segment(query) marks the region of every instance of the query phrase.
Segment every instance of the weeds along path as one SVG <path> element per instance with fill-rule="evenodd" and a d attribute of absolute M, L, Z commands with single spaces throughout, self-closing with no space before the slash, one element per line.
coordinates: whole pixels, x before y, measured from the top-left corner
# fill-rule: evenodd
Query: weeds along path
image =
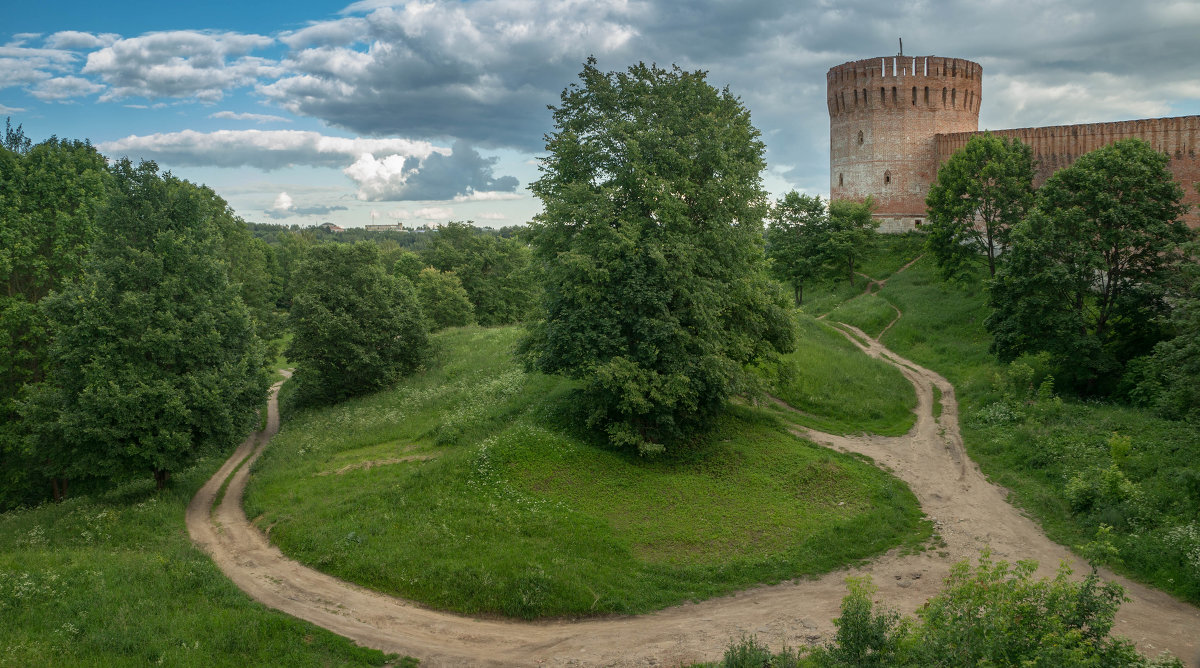
<path fill-rule="evenodd" d="M 775 648 L 816 643 L 832 637 L 847 576 L 870 575 L 879 587 L 878 598 L 908 614 L 937 592 L 952 563 L 975 558 L 986 545 L 1001 559 L 1037 559 L 1043 575 L 1051 575 L 1061 559 L 1084 568 L 1066 549 L 1050 541 L 1033 522 L 1007 503 L 1005 491 L 987 481 L 963 451 L 953 387 L 940 376 L 894 354 L 860 331 L 842 324 L 843 332 L 866 353 L 896 365 L 915 386 L 919 399 L 918 418 L 912 430 L 903 437 L 835 436 L 794 426 L 795 434 L 837 449 L 864 454 L 911 485 L 945 544 L 912 556 L 892 552 L 857 567 L 816 578 L 757 588 L 725 597 L 673 607 L 647 616 L 534 622 L 474 618 L 436 611 L 349 584 L 288 559 L 248 521 L 240 505 L 251 465 L 279 425 L 274 388 L 265 430 L 248 438 L 221 469 L 202 487 L 188 507 L 186 522 L 192 538 L 243 591 L 264 604 L 333 631 L 369 647 L 414 656 L 427 666 L 580 665 L 642 666 L 675 665 L 718 659 L 731 640 L 752 633 Z M 1118 613 L 1117 631 L 1134 639 L 1145 653 L 1169 650 L 1192 665 L 1200 665 L 1200 611 L 1163 593 L 1117 577 L 1132 598 Z M 933 418 L 933 386 L 941 389 L 942 414 Z"/>

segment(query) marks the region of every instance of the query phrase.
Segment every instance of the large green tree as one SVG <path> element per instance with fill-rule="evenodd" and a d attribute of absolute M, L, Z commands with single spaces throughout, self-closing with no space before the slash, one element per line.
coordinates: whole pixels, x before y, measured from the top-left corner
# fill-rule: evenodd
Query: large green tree
<path fill-rule="evenodd" d="M 761 234 L 768 201 L 760 183 L 764 147 L 746 109 L 728 90 L 718 91 L 707 83 L 705 73 L 637 64 L 624 72 L 602 73 L 590 58 L 576 83 L 566 88 L 553 112 L 556 129 L 548 138 L 541 178 L 530 187 L 545 207 L 532 223 L 532 242 L 545 277 L 544 320 L 532 326 L 523 347 L 529 367 L 580 379 L 589 423 L 607 434 L 610 441 L 649 453 L 663 450 L 719 412 L 729 395 L 744 386 L 746 364 L 792 347 L 792 327 L 780 295 L 766 276 Z"/>
<path fill-rule="evenodd" d="M 778 200 L 771 209 L 769 226 L 766 235 L 766 252 L 771 261 L 771 273 L 792 288 L 795 304 L 799 307 L 803 301 L 804 285 L 821 275 L 826 259 L 824 246 L 829 233 L 829 221 L 826 206 L 819 196 L 800 194 L 793 190 Z"/>
<path fill-rule="evenodd" d="M 1034 200 L 1033 180 L 1034 164 L 1031 148 L 1018 140 L 999 137 L 986 132 L 971 138 L 964 148 L 954 154 L 940 168 L 926 198 L 929 225 L 927 245 L 945 279 L 961 276 L 981 257 L 985 256 L 991 277 L 996 275 L 996 256 L 1007 244 L 1010 229 L 1026 216 Z"/>
<path fill-rule="evenodd" d="M 862 202 L 847 200 L 832 200 L 829 205 L 828 223 L 821 248 L 827 263 L 836 270 L 843 272 L 849 282 L 853 284 L 858 261 L 872 251 L 878 239 L 878 223 L 872 215 L 875 205 L 871 196 Z"/>
<path fill-rule="evenodd" d="M 462 222 L 450 222 L 435 233 L 421 256 L 426 264 L 444 272 L 454 272 L 471 300 L 476 318 L 481 325 L 490 326 L 510 323 L 524 320 L 528 315 L 536 296 L 535 284 L 531 269 L 531 251 L 525 244 L 517 240 L 483 233 L 471 224 Z"/>
<path fill-rule="evenodd" d="M 250 429 L 267 392 L 267 378 L 262 368 L 262 347 L 221 256 L 219 231 L 212 215 L 211 191 L 160 173 L 154 163 L 121 161 L 112 166 L 115 177 L 97 221 L 98 233 L 82 279 L 42 301 L 55 335 L 46 380 L 34 388 L 25 414 L 35 452 L 53 479 L 118 478 L 136 471 L 152 472 L 160 488 L 171 473 L 191 463 L 199 454 L 233 445 Z"/>
<path fill-rule="evenodd" d="M 1179 273 L 1181 289 L 1170 299 L 1174 306 L 1169 324 L 1172 337 L 1157 344 L 1151 354 L 1131 365 L 1130 382 L 1136 386 L 1132 388 L 1133 398 L 1139 403 L 1153 407 L 1162 416 L 1175 419 L 1188 419 L 1200 424 L 1200 242 L 1191 244 Z"/>
<path fill-rule="evenodd" d="M 1072 165 L 1055 173 L 1038 192 L 1036 205 L 1027 218 L 1013 227 L 1009 251 L 1005 253 L 990 291 L 992 311 L 985 324 L 994 337 L 992 349 L 1005 362 L 1025 352 L 1048 352 L 1056 366 L 1055 379 L 1086 392 L 1107 391 L 1130 359 L 1146 354 L 1167 332 L 1163 327 L 1171 306 L 1165 298 L 1181 258 L 1180 245 L 1192 235 L 1180 220 L 1182 191 L 1167 169 L 1167 157 L 1138 139 L 1120 141 L 1082 156 Z"/>
<path fill-rule="evenodd" d="M 474 323 L 473 307 L 466 292 L 455 274 L 451 272 L 443 272 L 428 266 L 417 274 L 415 285 L 420 306 L 433 332 L 449 327 L 463 326 Z"/>
<path fill-rule="evenodd" d="M 286 354 L 296 366 L 297 403 L 301 405 L 336 401 L 389 386 L 403 374 L 414 370 L 425 360 L 429 345 L 426 327 L 412 283 L 408 279 L 389 275 L 383 266 L 377 246 L 369 241 L 352 244 L 329 243 L 312 246 L 296 264 L 291 282 L 294 290 L 289 320 L 293 336 Z"/>
<path fill-rule="evenodd" d="M 37 479 L 36 466 L 24 440 L 26 430 L 18 414 L 18 401 L 28 386 L 43 380 L 50 341 L 55 335 L 38 303 L 53 291 L 63 288 L 82 275 L 83 263 L 96 234 L 96 215 L 103 203 L 110 178 L 105 160 L 88 142 L 51 138 L 35 145 L 21 131 L 7 123 L 0 151 L 0 289 L 0 510 L 36 497 L 30 495 Z"/>

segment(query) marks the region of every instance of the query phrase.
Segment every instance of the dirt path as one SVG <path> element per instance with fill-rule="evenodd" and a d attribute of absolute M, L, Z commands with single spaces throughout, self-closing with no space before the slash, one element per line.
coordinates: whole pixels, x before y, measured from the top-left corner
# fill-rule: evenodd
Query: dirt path
<path fill-rule="evenodd" d="M 952 563 L 974 558 L 987 545 L 998 559 L 1037 559 L 1042 575 L 1051 575 L 1062 559 L 1081 571 L 1085 567 L 1064 548 L 1048 540 L 1037 526 L 1005 501 L 1006 492 L 988 482 L 963 451 L 953 387 L 942 377 L 898 356 L 855 328 L 846 326 L 866 353 L 896 365 L 915 386 L 919 399 L 917 423 L 903 437 L 841 437 L 799 428 L 794 433 L 838 449 L 866 454 L 909 484 L 947 545 L 911 557 L 888 553 L 866 565 L 813 579 L 771 586 L 636 617 L 531 623 L 473 618 L 431 610 L 349 584 L 288 559 L 248 522 L 240 505 L 251 465 L 279 424 L 273 391 L 266 430 L 249 438 L 195 496 L 187 511 L 187 526 L 194 542 L 207 552 L 226 575 L 257 601 L 352 639 L 362 645 L 417 657 L 427 666 L 459 665 L 658 666 L 718 659 L 731 639 L 750 632 L 775 647 L 819 642 L 832 636 L 847 575 L 870 575 L 879 587 L 878 598 L 908 614 L 937 592 Z M 1131 600 L 1119 610 L 1116 631 L 1135 640 L 1142 651 L 1152 655 L 1167 649 L 1194 666 L 1200 666 L 1200 611 L 1161 592 L 1106 573 L 1126 587 Z M 941 390 L 942 415 L 935 420 L 932 412 L 933 386 Z M 217 492 L 228 478 L 228 487 L 221 503 L 214 507 Z"/>

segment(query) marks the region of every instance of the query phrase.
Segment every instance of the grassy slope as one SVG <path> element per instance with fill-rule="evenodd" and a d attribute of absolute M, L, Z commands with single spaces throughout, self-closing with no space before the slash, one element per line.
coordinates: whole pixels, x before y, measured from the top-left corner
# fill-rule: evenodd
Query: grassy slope
<path fill-rule="evenodd" d="M 207 557 L 192 546 L 184 526 L 184 510 L 195 490 L 219 467 L 220 461 L 208 460 L 176 476 L 169 490 L 156 494 L 151 480 L 133 483 L 100 498 L 80 498 L 0 515 L 0 662 L 3 666 L 138 666 L 156 663 L 178 666 L 287 665 L 291 666 L 382 665 L 386 659 L 380 652 L 362 649 L 331 633 L 255 604 L 224 577 Z"/>
<path fill-rule="evenodd" d="M 450 610 L 527 617 L 641 612 L 750 586 L 823 571 L 929 535 L 913 496 L 901 483 L 868 464 L 794 438 L 765 408 L 733 407 L 709 437 L 684 456 L 649 461 L 606 449 L 571 431 L 571 384 L 559 379 L 521 372 L 509 355 L 520 330 L 465 328 L 438 334 L 443 360 L 391 390 L 328 408 L 299 412 L 284 428 L 256 467 L 245 505 L 250 516 L 272 526 L 272 540 L 293 557 L 351 581 Z M 435 456 L 362 468 L 361 463 Z"/>
<path fill-rule="evenodd" d="M 1194 602 L 1200 602 L 1200 456 L 1200 431 L 1193 425 L 1159 419 L 1142 410 L 1123 405 L 1094 402 L 1038 400 L 1006 387 L 1007 369 L 986 352 L 990 339 L 982 324 L 988 313 L 983 290 L 949 287 L 938 280 L 927 258 L 891 280 L 879 294 L 902 309 L 905 315 L 884 337 L 884 343 L 900 354 L 942 373 L 955 385 L 962 408 L 962 430 L 969 453 L 992 479 L 1012 490 L 1015 503 L 1033 512 L 1052 539 L 1072 547 L 1092 540 L 1100 523 L 1114 526 L 1114 541 L 1123 562 L 1112 566 Z M 1132 438 L 1132 454 L 1119 466 L 1122 475 L 1105 484 L 1103 474 L 1114 465 L 1108 442 L 1114 432 Z M 1072 507 L 1067 491 L 1074 481 L 1091 481 L 1097 497 L 1088 507 Z M 1040 384 L 1041 376 L 1035 360 L 1033 386 Z"/>
<path fill-rule="evenodd" d="M 788 418 L 815 429 L 838 434 L 868 432 L 889 435 L 901 435 L 907 432 L 915 421 L 916 395 L 912 386 L 895 367 L 864 355 L 846 338 L 831 327 L 809 316 L 799 315 L 797 350 L 785 357 L 784 370 L 773 384 L 772 393 L 805 413 Z M 894 311 L 888 305 L 886 310 L 894 316 Z"/>

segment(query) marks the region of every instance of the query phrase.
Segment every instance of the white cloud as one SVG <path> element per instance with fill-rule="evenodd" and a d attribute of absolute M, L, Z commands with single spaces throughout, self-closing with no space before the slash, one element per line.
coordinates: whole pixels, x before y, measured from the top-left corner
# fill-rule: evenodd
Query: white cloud
<path fill-rule="evenodd" d="M 3 104 L 0 104 L 0 114 L 11 114 L 15 113 L 24 112 L 25 110 L 24 108 L 14 107 L 9 107 Z"/>
<path fill-rule="evenodd" d="M 253 121 L 257 123 L 274 122 L 283 122 L 288 123 L 293 122 L 289 119 L 276 115 L 249 113 L 240 113 L 229 111 L 219 111 L 209 115 L 209 118 L 220 119 L 238 120 Z"/>
<path fill-rule="evenodd" d="M 448 207 L 426 207 L 420 208 L 413 212 L 413 217 L 426 220 L 447 220 L 453 217 L 453 210 Z"/>
<path fill-rule="evenodd" d="M 278 194 L 271 209 L 280 212 L 288 211 L 294 208 L 294 201 L 286 191 Z"/>
<path fill-rule="evenodd" d="M 150 98 L 167 97 L 194 98 L 205 101 L 218 101 L 228 89 L 252 84 L 262 77 L 276 77 L 285 71 L 274 61 L 247 55 L 253 51 L 274 45 L 274 39 L 267 36 L 229 32 L 206 32 L 182 30 L 150 33 L 137 37 L 120 39 L 108 46 L 89 54 L 82 72 L 100 76 L 111 88 L 101 99 L 105 101 L 137 96 Z"/>
<path fill-rule="evenodd" d="M 351 165 L 342 171 L 359 185 L 358 196 L 361 200 L 374 201 L 385 199 L 392 193 L 403 190 L 409 177 L 417 172 L 414 166 L 406 169 L 407 159 L 401 155 L 390 155 L 377 160 L 371 153 L 364 153 Z"/>
<path fill-rule="evenodd" d="M 79 57 L 72 52 L 58 49 L 30 48 L 22 46 L 25 40 L 14 40 L 0 47 L 0 88 L 18 85 L 26 85 L 64 73 L 68 72 L 74 67 L 73 62 Z"/>
<path fill-rule="evenodd" d="M 412 213 L 406 209 L 395 209 L 386 212 L 385 215 L 392 219 L 401 220 L 412 218 Z"/>
<path fill-rule="evenodd" d="M 473 190 L 457 195 L 452 199 L 456 202 L 481 201 L 496 201 L 515 200 L 524 198 L 521 194 L 515 192 L 497 191 L 478 191 Z"/>
<path fill-rule="evenodd" d="M 47 47 L 58 49 L 94 49 L 109 46 L 120 38 L 119 34 L 111 33 L 95 34 L 71 30 L 57 32 L 50 35 L 43 41 Z"/>
<path fill-rule="evenodd" d="M 104 90 L 104 86 L 95 83 L 84 78 L 71 76 L 42 80 L 30 91 L 33 96 L 43 101 L 60 101 L 72 98 L 87 96 Z"/>
<path fill-rule="evenodd" d="M 207 133 L 184 129 L 184 131 L 140 136 L 134 135 L 118 140 L 100 143 L 97 147 L 103 152 L 113 154 L 130 154 L 182 166 L 254 167 L 266 170 L 277 169 L 297 165 L 341 167 L 365 154 L 397 155 L 421 159 L 436 153 L 450 153 L 450 149 L 437 147 L 429 142 L 404 139 L 378 139 L 333 137 L 310 131 L 288 130 L 224 130 Z"/>
<path fill-rule="evenodd" d="M 477 217 L 481 220 L 505 220 L 509 217 L 504 214 L 495 212 L 489 212 L 478 215 Z"/>

